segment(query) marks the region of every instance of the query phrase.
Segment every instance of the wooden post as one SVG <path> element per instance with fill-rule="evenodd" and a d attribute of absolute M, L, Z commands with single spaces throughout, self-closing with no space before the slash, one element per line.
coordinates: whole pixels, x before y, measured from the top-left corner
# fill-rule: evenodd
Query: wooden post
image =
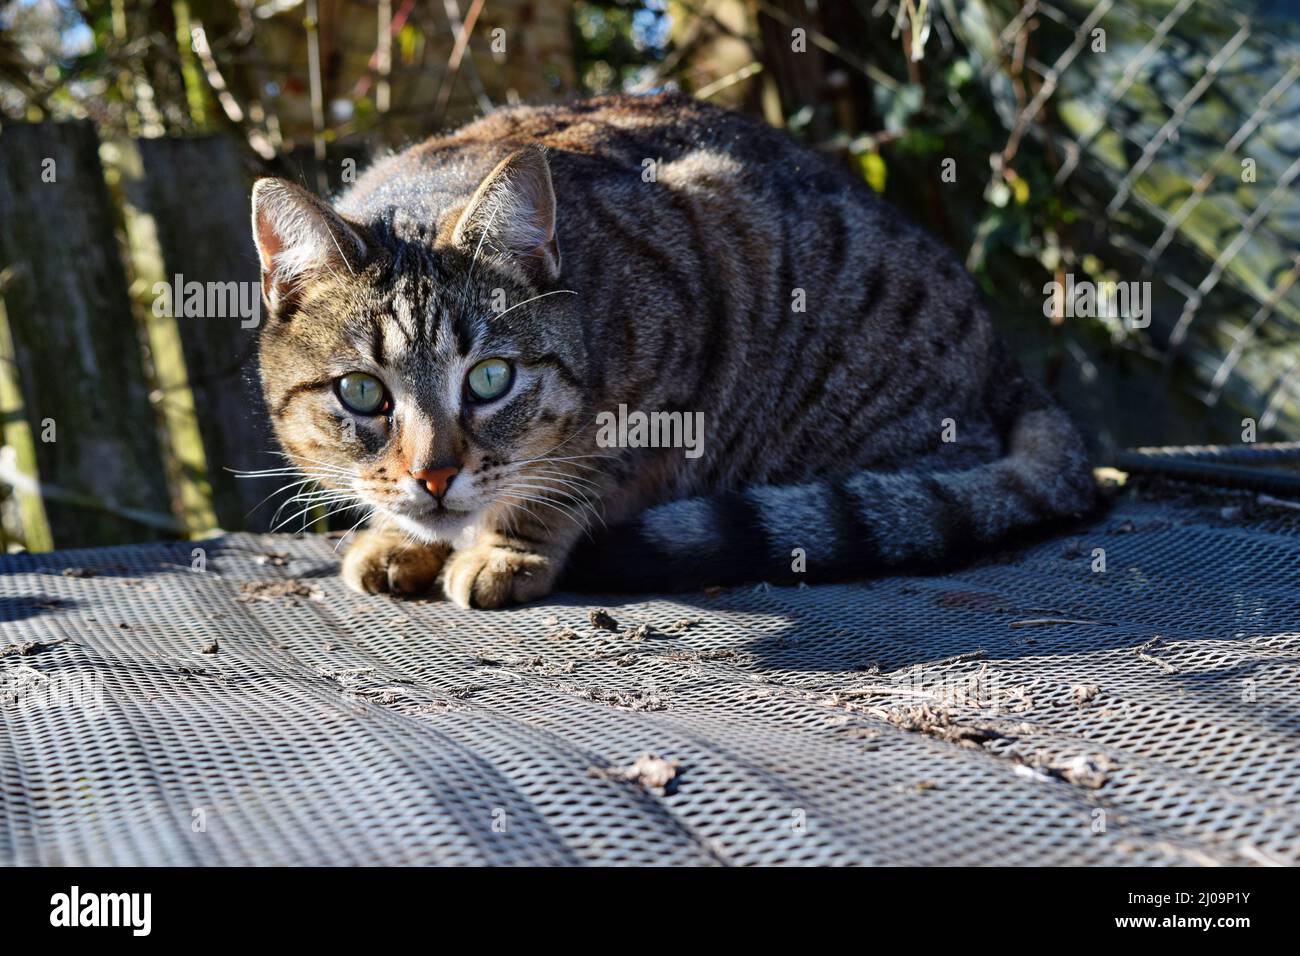
<path fill-rule="evenodd" d="M 157 538 L 174 523 L 147 382 L 93 126 L 90 122 L 6 125 L 0 135 L 0 268 L 10 270 L 4 297 L 26 419 L 34 439 L 35 459 L 54 543 L 60 547 L 117 543 Z"/>
<path fill-rule="evenodd" d="M 318 161 L 311 147 L 298 147 L 278 158 L 276 173 L 327 199 L 340 192 L 353 182 L 366 170 L 370 159 L 370 146 L 363 141 L 349 141 L 330 144 L 327 148 L 324 163 Z"/>
<path fill-rule="evenodd" d="M 264 407 L 256 367 L 256 338 L 262 321 L 259 272 L 249 226 L 249 191 L 237 151 L 229 138 L 214 136 L 188 139 L 162 138 L 138 141 L 142 176 L 124 185 L 133 214 L 150 216 L 164 268 L 163 282 L 200 283 L 222 291 L 196 316 L 172 300 L 171 310 L 179 336 L 216 517 L 223 529 L 266 530 L 276 502 L 258 505 L 287 480 L 239 478 L 231 471 L 264 469 L 282 465 Z M 239 314 L 231 305 L 256 305 L 256 315 Z"/>

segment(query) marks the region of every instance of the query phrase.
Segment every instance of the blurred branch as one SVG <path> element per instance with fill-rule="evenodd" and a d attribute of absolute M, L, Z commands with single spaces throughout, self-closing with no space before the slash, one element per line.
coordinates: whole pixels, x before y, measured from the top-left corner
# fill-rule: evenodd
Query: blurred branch
<path fill-rule="evenodd" d="M 842 62 L 868 77 L 874 82 L 896 93 L 901 90 L 902 84 L 891 76 L 872 64 L 863 60 L 819 31 L 801 22 L 785 11 L 775 6 L 766 0 L 756 0 L 758 9 L 771 18 L 790 28 L 801 28 L 805 30 L 808 38 L 812 43 Z"/>
<path fill-rule="evenodd" d="M 432 114 L 432 124 L 436 127 L 441 123 L 468 46 L 469 40 L 486 0 L 472 0 L 469 10 L 459 27 L 456 40 L 443 76 Z M 459 12 L 455 0 L 446 0 L 449 17 L 459 17 Z"/>
<path fill-rule="evenodd" d="M 763 66 L 760 62 L 754 61 L 726 76 L 712 82 L 697 90 L 694 95 L 700 99 L 707 99 L 719 92 L 762 72 Z"/>
<path fill-rule="evenodd" d="M 378 0 L 377 46 L 372 61 L 373 66 L 377 71 L 379 76 L 375 99 L 377 111 L 382 114 L 389 110 L 391 103 L 391 85 L 393 21 L 391 0 Z"/>
<path fill-rule="evenodd" d="M 325 195 L 329 189 L 325 167 L 326 149 L 324 127 L 323 87 L 321 73 L 318 7 L 317 0 L 306 0 L 307 7 L 304 25 L 307 36 L 310 97 L 313 131 L 313 142 L 318 193 Z"/>

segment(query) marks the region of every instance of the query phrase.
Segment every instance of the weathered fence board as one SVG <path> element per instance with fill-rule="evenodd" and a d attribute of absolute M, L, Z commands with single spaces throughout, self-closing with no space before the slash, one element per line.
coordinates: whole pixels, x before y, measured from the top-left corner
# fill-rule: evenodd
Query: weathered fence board
<path fill-rule="evenodd" d="M 275 504 L 258 505 L 284 481 L 238 478 L 231 470 L 263 469 L 280 465 L 256 375 L 256 338 L 261 321 L 259 271 L 249 232 L 249 196 L 245 176 L 232 141 L 223 137 L 147 139 L 138 142 L 143 177 L 126 183 L 127 197 L 137 211 L 152 217 L 168 283 L 200 283 L 205 291 L 204 313 L 196 315 L 172 302 L 207 466 L 213 508 L 223 529 L 266 530 Z M 241 314 L 235 307 L 256 306 L 256 315 Z"/>
<path fill-rule="evenodd" d="M 300 146 L 278 157 L 273 166 L 274 173 L 323 196 L 333 195 L 354 181 L 365 169 L 371 157 L 370 145 L 362 141 L 333 142 L 327 146 L 324 162 L 318 162 L 311 146 Z"/>
<path fill-rule="evenodd" d="M 11 270 L 4 297 L 27 421 L 35 438 L 36 461 L 53 539 L 58 547 L 156 539 L 170 523 L 169 495 L 143 363 L 93 126 L 88 122 L 6 126 L 0 135 L 0 267 Z"/>

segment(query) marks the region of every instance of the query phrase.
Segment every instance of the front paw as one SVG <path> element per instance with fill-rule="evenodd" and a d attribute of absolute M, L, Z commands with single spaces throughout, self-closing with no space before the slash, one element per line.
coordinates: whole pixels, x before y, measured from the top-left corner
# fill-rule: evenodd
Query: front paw
<path fill-rule="evenodd" d="M 342 575 L 346 584 L 354 590 L 367 594 L 388 593 L 400 596 L 422 595 L 433 588 L 450 549 L 447 545 L 418 542 L 399 532 L 384 529 L 363 531 L 344 558 Z"/>
<path fill-rule="evenodd" d="M 443 588 L 447 596 L 461 607 L 490 609 L 534 599 L 550 593 L 557 573 L 554 560 L 543 555 L 514 548 L 480 544 L 467 549 L 456 551 L 447 562 L 443 580 Z"/>

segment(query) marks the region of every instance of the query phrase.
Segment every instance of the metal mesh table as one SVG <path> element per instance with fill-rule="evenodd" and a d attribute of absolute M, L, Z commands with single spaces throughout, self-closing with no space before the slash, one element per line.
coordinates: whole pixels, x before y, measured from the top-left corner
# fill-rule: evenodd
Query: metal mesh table
<path fill-rule="evenodd" d="M 334 541 L 235 534 L 216 540 L 7 557 L 0 568 L 0 861 L 11 864 L 1183 864 L 1300 862 L 1300 523 L 1285 512 L 1257 519 L 1215 503 L 1146 501 L 1126 502 L 1092 527 L 946 575 L 817 587 L 736 589 L 648 599 L 572 596 L 501 612 L 464 612 L 442 601 L 406 602 L 350 594 L 336 576 Z M 676 763 L 666 789 L 625 770 L 646 752 Z M 620 629 L 594 627 L 588 611 L 606 607 Z M 1105 549 L 1106 571 L 1094 571 L 1094 548 Z"/>

